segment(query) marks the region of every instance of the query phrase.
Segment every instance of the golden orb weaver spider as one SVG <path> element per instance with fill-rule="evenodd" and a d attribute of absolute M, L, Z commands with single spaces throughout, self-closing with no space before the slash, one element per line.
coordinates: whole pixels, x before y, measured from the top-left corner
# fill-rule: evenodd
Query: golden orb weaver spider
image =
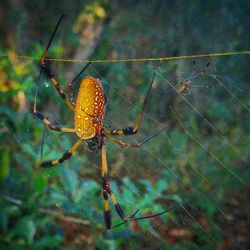
<path fill-rule="evenodd" d="M 102 160 L 102 189 L 104 201 L 104 219 L 107 229 L 112 229 L 121 225 L 129 221 L 136 221 L 156 217 L 166 213 L 175 207 L 176 205 L 167 210 L 154 214 L 137 218 L 135 216 L 139 210 L 137 210 L 131 217 L 126 217 L 124 212 L 115 197 L 110 186 L 110 179 L 108 169 L 106 153 L 106 141 L 114 142 L 122 146 L 133 147 L 138 148 L 159 134 L 164 129 L 162 129 L 139 144 L 131 144 L 120 141 L 109 136 L 112 135 L 133 135 L 137 133 L 139 129 L 144 109 L 151 89 L 154 81 L 155 75 L 152 80 L 148 91 L 144 100 L 143 106 L 136 123 L 135 127 L 127 127 L 117 130 L 108 130 L 103 127 L 105 112 L 105 101 L 103 88 L 100 80 L 92 77 L 85 77 L 81 82 L 77 97 L 76 104 L 73 100 L 73 83 L 90 64 L 89 62 L 74 79 L 69 83 L 70 97 L 71 97 L 69 101 L 61 89 L 50 68 L 49 62 L 46 58 L 47 53 L 50 46 L 55 35 L 59 25 L 64 17 L 62 14 L 54 30 L 47 46 L 40 60 L 40 65 L 41 71 L 54 85 L 58 93 L 67 105 L 74 113 L 74 122 L 75 128 L 65 128 L 53 125 L 42 113 L 38 112 L 36 103 L 37 91 L 34 103 L 33 112 L 35 116 L 39 119 L 50 129 L 55 131 L 71 133 L 76 133 L 80 139 L 68 150 L 64 153 L 60 159 L 41 162 L 40 167 L 45 168 L 51 167 L 63 162 L 71 157 L 74 151 L 85 141 L 88 148 L 93 151 L 101 150 Z M 109 198 L 111 199 L 117 213 L 122 220 L 122 222 L 112 228 L 111 221 L 111 212 L 109 206 Z"/>

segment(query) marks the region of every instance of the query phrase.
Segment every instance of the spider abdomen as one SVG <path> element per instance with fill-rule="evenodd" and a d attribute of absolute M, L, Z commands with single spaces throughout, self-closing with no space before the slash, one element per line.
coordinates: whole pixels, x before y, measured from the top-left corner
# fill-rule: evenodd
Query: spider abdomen
<path fill-rule="evenodd" d="M 103 124 L 105 108 L 104 106 L 105 102 L 104 93 L 101 82 L 101 80 L 90 77 L 85 77 L 81 82 L 79 90 L 75 107 L 75 115 L 74 119 L 75 125 L 75 129 L 78 136 L 83 139 L 90 139 L 100 134 Z"/>

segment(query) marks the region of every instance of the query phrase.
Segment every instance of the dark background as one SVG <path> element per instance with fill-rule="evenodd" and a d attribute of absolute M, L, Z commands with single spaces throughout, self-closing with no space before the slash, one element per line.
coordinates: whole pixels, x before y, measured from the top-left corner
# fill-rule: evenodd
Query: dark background
<path fill-rule="evenodd" d="M 0 190 L 0 249 L 202 249 L 246 249 L 249 245 L 249 144 L 250 140 L 249 125 L 249 55 L 196 58 L 194 64 L 192 59 L 164 61 L 119 63 L 93 63 L 81 77 L 88 75 L 101 79 L 109 100 L 104 127 L 116 129 L 134 125 L 150 82 L 155 71 L 156 77 L 145 112 L 139 134 L 133 137 L 119 138 L 129 142 L 139 142 L 163 128 L 167 128 L 163 133 L 139 149 L 121 148 L 117 144 L 108 143 L 108 160 L 113 190 L 128 216 L 139 207 L 141 216 L 159 212 L 178 202 L 179 206 L 166 215 L 147 221 L 129 223 L 112 231 L 106 231 L 103 221 L 103 204 L 100 181 L 101 156 L 87 151 L 86 146 L 81 146 L 70 160 L 54 168 L 43 170 L 39 168 L 40 150 L 42 143 L 42 134 L 45 133 L 43 160 L 57 159 L 77 140 L 77 136 L 45 130 L 43 124 L 32 115 L 32 108 L 39 71 L 38 61 L 15 57 L 24 54 L 39 59 L 47 44 L 56 22 L 62 14 L 66 14 L 48 54 L 51 58 L 97 59 L 148 58 L 249 50 L 250 32 L 249 1 L 111 1 L 107 0 L 83 1 L 4 1 L 0 2 L 0 117 Z M 67 127 L 73 127 L 73 114 L 61 100 L 51 83 L 43 77 L 40 82 L 38 97 L 38 109 L 56 124 Z M 67 83 L 84 67 L 84 63 L 52 62 L 51 66 L 62 88 L 68 93 Z M 176 94 L 171 85 L 180 88 L 183 80 L 191 75 L 195 67 L 195 73 L 205 73 L 191 81 L 191 89 L 182 96 Z M 113 225 L 121 222 L 113 209 L 112 210 Z M 73 89 L 76 96 L 79 83 Z M 211 65 L 206 69 L 208 61 Z"/>

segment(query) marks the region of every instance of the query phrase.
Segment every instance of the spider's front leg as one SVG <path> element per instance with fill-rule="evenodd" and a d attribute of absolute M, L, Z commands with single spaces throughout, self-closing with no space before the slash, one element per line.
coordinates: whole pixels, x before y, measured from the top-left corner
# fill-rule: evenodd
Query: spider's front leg
<path fill-rule="evenodd" d="M 42 57 L 41 61 L 40 62 L 40 67 L 42 71 L 51 82 L 52 82 L 56 89 L 58 93 L 63 100 L 69 108 L 70 108 L 73 112 L 75 108 L 72 102 L 69 101 L 66 96 L 62 89 L 60 88 L 59 84 L 55 78 L 54 79 L 54 74 L 51 70 L 50 66 L 50 62 Z"/>
<path fill-rule="evenodd" d="M 134 127 L 126 127 L 122 129 L 114 130 L 112 130 L 104 129 L 104 133 L 108 135 L 122 135 L 122 134 L 127 136 L 129 135 L 133 135 L 137 133 L 139 129 L 141 122 L 143 113 L 149 96 L 151 90 L 153 85 L 156 73 L 154 73 L 153 77 L 150 84 L 148 91 L 145 97 L 141 111 L 138 116 L 137 121 Z"/>
<path fill-rule="evenodd" d="M 69 108 L 73 111 L 74 111 L 74 105 L 67 99 L 65 94 L 64 93 L 61 89 L 58 83 L 54 77 L 54 75 L 50 67 L 50 63 L 46 58 L 47 53 L 51 44 L 53 40 L 57 30 L 59 26 L 65 15 L 62 15 L 57 23 L 51 36 L 48 44 L 40 60 L 40 66 L 41 70 L 45 75 L 48 79 L 50 79 L 53 84 L 55 87 L 58 93 L 64 101 Z"/>
<path fill-rule="evenodd" d="M 91 63 L 92 62 L 88 62 L 80 72 L 75 76 L 73 80 L 68 83 L 69 90 L 70 100 L 71 104 L 74 106 L 75 106 L 73 92 L 73 84 L 80 76 L 88 67 Z"/>
<path fill-rule="evenodd" d="M 43 122 L 50 130 L 54 130 L 55 131 L 60 132 L 75 133 L 75 129 L 73 128 L 66 128 L 54 125 L 41 113 L 36 110 L 36 104 L 34 104 L 33 112 L 35 116 Z"/>

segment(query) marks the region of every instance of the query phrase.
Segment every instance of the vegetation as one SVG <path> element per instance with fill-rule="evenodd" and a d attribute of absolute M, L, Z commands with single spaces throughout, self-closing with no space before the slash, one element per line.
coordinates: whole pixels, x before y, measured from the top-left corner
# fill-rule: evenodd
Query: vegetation
<path fill-rule="evenodd" d="M 43 160 L 57 159 L 77 140 L 76 136 L 47 130 L 32 113 L 36 84 L 40 83 L 38 94 L 38 109 L 55 123 L 67 127 L 73 127 L 73 114 L 62 101 L 49 81 L 44 77 L 38 82 L 39 70 L 38 61 L 16 56 L 28 55 L 34 58 L 40 58 L 58 18 L 65 12 L 66 17 L 61 26 L 49 53 L 50 58 L 98 59 L 147 58 L 249 50 L 249 2 L 245 1 L 116 1 L 104 0 L 64 2 L 60 1 L 4 1 L 0 2 L 0 140 L 0 249 L 201 249 L 247 249 L 250 243 L 247 230 L 249 226 L 249 145 L 250 141 L 249 90 L 249 55 L 237 55 L 224 57 L 198 58 L 194 61 L 196 72 L 202 72 L 211 61 L 206 73 L 192 80 L 189 94 L 179 95 L 172 89 L 181 87 L 181 82 L 193 73 L 193 60 L 181 60 L 146 62 L 93 63 L 82 76 L 90 75 L 101 79 L 109 100 L 105 122 L 107 128 L 122 128 L 135 123 L 154 72 L 156 77 L 145 112 L 139 134 L 132 137 L 120 138 L 130 142 L 140 142 L 166 126 L 165 131 L 139 149 L 122 148 L 115 144 L 108 143 L 108 160 L 112 181 L 111 186 L 128 216 L 140 208 L 140 216 L 160 212 L 178 202 L 179 206 L 162 216 L 151 220 L 129 223 L 110 231 L 106 231 L 103 219 L 103 201 L 100 182 L 101 170 L 101 156 L 87 151 L 85 146 L 79 148 L 72 159 L 54 168 L 39 169 L 41 141 L 44 136 Z M 52 62 L 51 67 L 62 88 L 68 93 L 67 84 L 86 64 L 67 62 Z M 121 221 L 112 209 L 113 226 Z M 80 82 L 74 88 L 75 97 Z"/>

